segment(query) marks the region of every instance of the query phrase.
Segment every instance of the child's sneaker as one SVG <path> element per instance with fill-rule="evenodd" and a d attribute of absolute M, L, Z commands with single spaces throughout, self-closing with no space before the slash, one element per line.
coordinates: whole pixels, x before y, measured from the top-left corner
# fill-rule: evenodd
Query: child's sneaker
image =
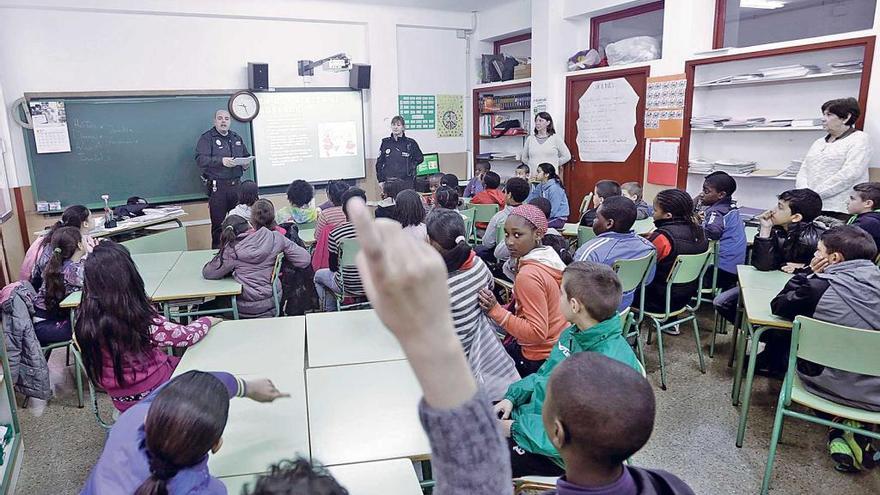
<path fill-rule="evenodd" d="M 832 428 L 829 432 L 829 450 L 832 458 L 836 464 L 835 469 L 842 472 L 855 472 L 874 468 L 880 458 L 873 446 L 870 438 L 839 429 Z M 852 427 L 863 428 L 866 426 L 854 420 L 835 418 L 834 421 Z"/>

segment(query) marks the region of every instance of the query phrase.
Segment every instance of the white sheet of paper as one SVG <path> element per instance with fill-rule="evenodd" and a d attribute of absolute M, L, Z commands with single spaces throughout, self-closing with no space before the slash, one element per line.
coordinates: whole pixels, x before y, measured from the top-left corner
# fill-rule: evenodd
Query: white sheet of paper
<path fill-rule="evenodd" d="M 242 166 L 246 167 L 253 162 L 255 158 L 253 155 L 249 157 L 245 157 L 233 158 L 232 162 L 232 166 Z"/>
<path fill-rule="evenodd" d="M 579 117 L 577 121 L 577 141 L 580 160 L 588 162 L 625 162 L 636 146 L 635 128 L 636 120 L 636 111 L 639 97 L 624 77 L 593 82 L 579 99 Z"/>
<path fill-rule="evenodd" d="M 679 150 L 679 142 L 657 141 L 651 141 L 650 148 L 649 161 L 657 163 L 670 163 L 677 164 L 678 162 Z"/>

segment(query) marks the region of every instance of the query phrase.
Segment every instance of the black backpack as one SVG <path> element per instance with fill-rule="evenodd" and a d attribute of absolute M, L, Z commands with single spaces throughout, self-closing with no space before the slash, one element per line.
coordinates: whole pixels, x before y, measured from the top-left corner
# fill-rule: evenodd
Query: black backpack
<path fill-rule="evenodd" d="M 303 315 L 309 312 L 317 310 L 320 305 L 314 283 L 314 270 L 310 264 L 302 268 L 296 267 L 284 260 L 281 267 L 281 284 L 282 288 L 281 303 L 281 314 L 288 316 Z M 298 226 L 294 223 L 290 222 L 280 225 L 287 230 L 286 237 L 301 247 L 307 249 L 304 243 L 298 235 Z"/>

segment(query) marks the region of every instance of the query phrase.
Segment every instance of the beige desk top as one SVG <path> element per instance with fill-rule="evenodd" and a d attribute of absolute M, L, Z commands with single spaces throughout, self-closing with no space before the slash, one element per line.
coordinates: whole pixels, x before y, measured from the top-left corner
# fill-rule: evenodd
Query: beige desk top
<path fill-rule="evenodd" d="M 161 282 L 153 295 L 152 300 L 157 302 L 193 298 L 220 296 L 237 295 L 241 293 L 241 285 L 230 277 L 219 280 L 207 280 L 202 277 L 202 267 L 214 257 L 216 251 L 212 250 L 184 251 L 168 274 Z"/>
<path fill-rule="evenodd" d="M 405 355 L 394 337 L 379 319 L 374 310 L 362 310 L 338 312 L 314 313 L 306 315 L 306 327 L 308 351 L 308 364 L 310 368 L 406 359 Z"/>

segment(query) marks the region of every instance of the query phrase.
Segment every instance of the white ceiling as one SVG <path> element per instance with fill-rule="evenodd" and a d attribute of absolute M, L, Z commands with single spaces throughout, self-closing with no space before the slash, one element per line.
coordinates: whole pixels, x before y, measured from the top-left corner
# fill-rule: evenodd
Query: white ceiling
<path fill-rule="evenodd" d="M 362 4 L 382 5 L 408 7 L 430 8 L 439 10 L 465 12 L 479 11 L 484 10 L 497 5 L 509 2 L 513 0 L 341 0 L 348 2 Z"/>

